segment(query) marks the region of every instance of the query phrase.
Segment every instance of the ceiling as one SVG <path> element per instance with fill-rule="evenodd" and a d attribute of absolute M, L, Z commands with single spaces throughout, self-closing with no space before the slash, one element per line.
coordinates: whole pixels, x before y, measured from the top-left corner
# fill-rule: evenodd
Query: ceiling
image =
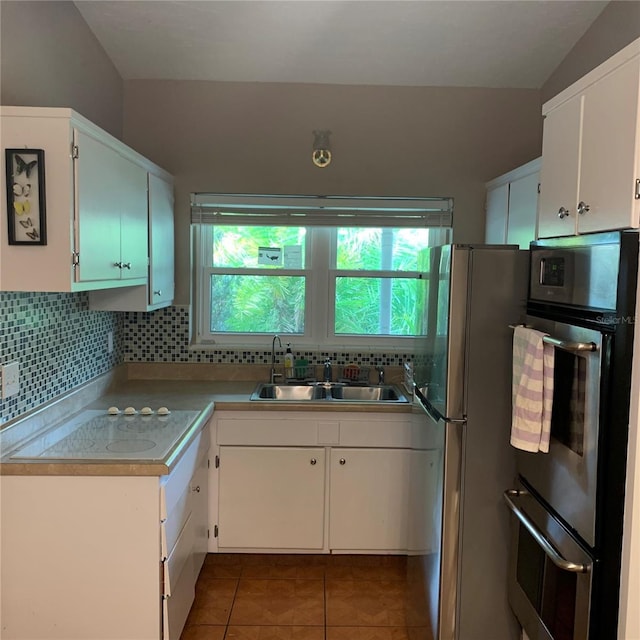
<path fill-rule="evenodd" d="M 539 89 L 601 12 L 608 2 L 571 0 L 409 0 L 261 0 L 117 1 L 90 0 L 74 2 L 124 79 L 177 79 L 210 81 L 277 82 L 426 86 L 468 86 Z"/>

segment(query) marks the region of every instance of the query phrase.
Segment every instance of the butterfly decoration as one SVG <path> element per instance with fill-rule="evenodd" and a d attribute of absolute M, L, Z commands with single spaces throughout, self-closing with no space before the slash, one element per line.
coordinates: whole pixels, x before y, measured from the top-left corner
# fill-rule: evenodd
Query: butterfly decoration
<path fill-rule="evenodd" d="M 5 162 L 7 208 L 9 212 L 8 244 L 12 245 L 47 244 L 46 221 L 45 162 L 44 149 L 30 149 L 25 146 L 24 148 L 4 150 Z"/>
<path fill-rule="evenodd" d="M 37 163 L 37 159 L 29 162 L 25 162 L 19 155 L 15 155 L 15 158 L 17 166 L 17 175 L 25 173 L 27 178 L 30 178 L 32 170 L 36 167 Z"/>
<path fill-rule="evenodd" d="M 31 210 L 31 206 L 30 201 L 26 200 L 24 201 L 14 201 L 13 205 L 15 211 L 17 215 L 29 214 Z"/>
<path fill-rule="evenodd" d="M 13 194 L 18 197 L 22 196 L 26 197 L 30 195 L 31 191 L 31 183 L 22 184 L 14 183 L 13 186 Z"/>

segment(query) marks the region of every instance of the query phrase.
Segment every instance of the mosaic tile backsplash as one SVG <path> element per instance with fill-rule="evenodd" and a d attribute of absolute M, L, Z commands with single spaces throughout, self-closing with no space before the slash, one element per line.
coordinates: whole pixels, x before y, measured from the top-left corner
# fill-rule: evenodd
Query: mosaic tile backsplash
<path fill-rule="evenodd" d="M 254 350 L 197 349 L 189 348 L 189 306 L 173 306 L 150 313 L 128 312 L 124 314 L 124 358 L 126 362 L 222 363 L 245 364 L 271 364 L 270 338 L 264 349 Z M 327 357 L 331 359 L 332 364 L 341 365 L 352 363 L 374 366 L 398 366 L 412 357 L 407 354 L 397 353 L 371 353 L 339 351 L 297 351 L 293 343 L 292 348 L 295 359 L 306 359 L 310 365 L 318 365 L 323 363 Z M 283 345 L 287 341 L 283 337 Z"/>
<path fill-rule="evenodd" d="M 20 392 L 16 395 L 0 401 L 0 425 L 109 370 L 123 361 L 123 319 L 120 313 L 88 310 L 88 293 L 42 293 L 0 292 L 0 365 L 19 361 Z M 108 353 L 108 332 L 113 332 L 114 346 L 112 353 Z"/>
<path fill-rule="evenodd" d="M 0 402 L 0 425 L 108 371 L 122 362 L 269 364 L 271 357 L 270 348 L 255 350 L 201 350 L 189 348 L 189 307 L 175 306 L 149 313 L 89 311 L 87 293 L 46 293 L 0 292 L 0 366 L 15 361 L 19 362 L 20 393 Z M 294 358 L 307 360 L 310 366 L 322 364 L 327 356 L 335 366 L 355 363 L 365 366 L 397 366 L 412 358 L 409 354 L 335 351 L 298 351 L 294 349 Z M 108 333 L 113 332 L 114 350 L 108 354 Z"/>

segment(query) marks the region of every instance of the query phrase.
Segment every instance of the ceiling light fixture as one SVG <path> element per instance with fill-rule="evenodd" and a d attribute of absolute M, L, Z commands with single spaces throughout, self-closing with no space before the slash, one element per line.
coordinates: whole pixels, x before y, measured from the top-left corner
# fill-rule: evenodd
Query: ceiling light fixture
<path fill-rule="evenodd" d="M 325 130 L 313 130 L 314 138 L 312 160 L 315 165 L 320 168 L 325 168 L 330 164 L 332 157 L 329 138 L 331 131 Z"/>

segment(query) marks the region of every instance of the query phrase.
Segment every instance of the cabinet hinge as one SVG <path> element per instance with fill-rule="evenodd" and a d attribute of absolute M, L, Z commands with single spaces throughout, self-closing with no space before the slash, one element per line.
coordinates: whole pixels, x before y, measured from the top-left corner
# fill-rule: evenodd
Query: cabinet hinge
<path fill-rule="evenodd" d="M 214 525 L 214 538 L 217 538 L 219 532 L 218 525 Z"/>
<path fill-rule="evenodd" d="M 635 199 L 640 199 L 640 179 L 636 179 L 635 184 Z"/>
<path fill-rule="evenodd" d="M 537 193 L 540 194 L 541 190 L 541 183 L 538 183 L 537 186 Z"/>
<path fill-rule="evenodd" d="M 220 459 L 218 455 L 216 455 L 215 458 L 215 468 L 219 468 L 220 464 Z"/>
<path fill-rule="evenodd" d="M 79 265 L 79 253 L 77 252 L 72 252 L 72 266 L 75 267 Z"/>
<path fill-rule="evenodd" d="M 72 144 L 71 151 L 71 155 L 72 159 L 78 159 L 79 155 L 79 149 L 78 145 Z"/>

